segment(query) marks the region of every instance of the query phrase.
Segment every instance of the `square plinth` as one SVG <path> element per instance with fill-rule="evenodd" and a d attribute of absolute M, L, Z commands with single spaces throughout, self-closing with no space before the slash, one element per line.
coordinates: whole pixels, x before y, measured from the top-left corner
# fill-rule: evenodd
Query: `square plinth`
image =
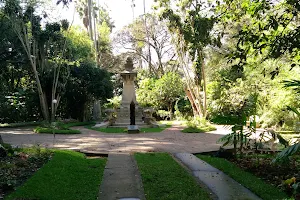
<path fill-rule="evenodd" d="M 130 134 L 135 134 L 140 132 L 140 131 L 137 125 L 128 125 L 127 129 L 129 130 L 127 132 Z"/>

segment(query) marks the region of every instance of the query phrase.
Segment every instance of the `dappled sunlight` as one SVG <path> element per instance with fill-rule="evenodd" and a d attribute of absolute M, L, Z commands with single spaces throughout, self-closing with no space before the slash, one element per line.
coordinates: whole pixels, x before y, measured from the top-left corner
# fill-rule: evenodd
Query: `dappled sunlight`
<path fill-rule="evenodd" d="M 220 145 L 215 142 L 224 135 L 223 133 L 219 134 L 219 127 L 217 131 L 206 133 L 182 133 L 178 128 L 173 130 L 169 129 L 164 132 L 158 133 L 125 134 L 101 133 L 81 127 L 75 128 L 79 130 L 84 134 L 66 135 L 57 135 L 54 139 L 52 134 L 21 134 L 21 130 L 16 134 L 12 130 L 12 133 L 3 134 L 3 140 L 8 143 L 20 146 L 27 146 L 39 144 L 41 146 L 51 148 L 68 149 L 84 151 L 88 151 L 105 153 L 112 152 L 185 152 L 196 153 L 206 151 L 218 150 Z"/>

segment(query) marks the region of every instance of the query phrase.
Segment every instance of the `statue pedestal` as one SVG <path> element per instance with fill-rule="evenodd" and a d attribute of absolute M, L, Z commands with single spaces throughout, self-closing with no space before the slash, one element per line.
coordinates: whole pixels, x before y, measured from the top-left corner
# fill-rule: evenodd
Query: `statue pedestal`
<path fill-rule="evenodd" d="M 141 132 L 140 131 L 137 125 L 128 125 L 127 128 L 128 131 L 126 131 L 130 134 L 133 134 Z"/>

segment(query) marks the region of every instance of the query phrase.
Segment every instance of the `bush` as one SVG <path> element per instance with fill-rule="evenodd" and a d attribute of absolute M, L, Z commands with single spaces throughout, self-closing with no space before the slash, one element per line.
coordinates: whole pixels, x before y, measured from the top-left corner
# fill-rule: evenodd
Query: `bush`
<path fill-rule="evenodd" d="M 164 110 L 159 110 L 156 112 L 156 116 L 158 116 L 160 120 L 161 119 L 166 120 L 166 119 L 170 119 L 171 115 L 172 114 L 168 111 Z"/>

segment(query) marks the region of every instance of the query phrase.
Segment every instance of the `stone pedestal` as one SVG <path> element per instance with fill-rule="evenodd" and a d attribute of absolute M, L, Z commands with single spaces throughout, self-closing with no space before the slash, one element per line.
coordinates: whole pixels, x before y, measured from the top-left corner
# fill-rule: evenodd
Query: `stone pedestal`
<path fill-rule="evenodd" d="M 120 74 L 122 78 L 123 82 L 123 90 L 121 103 L 120 108 L 118 108 L 116 112 L 117 114 L 117 118 L 115 124 L 113 124 L 113 126 L 118 127 L 126 127 L 131 124 L 130 123 L 130 106 L 131 102 L 134 102 L 135 106 L 135 124 L 141 126 L 146 125 L 143 121 L 142 116 L 143 110 L 139 107 L 136 98 L 135 86 L 134 82 L 137 76 L 137 71 L 136 73 L 133 69 L 133 64 L 131 58 L 128 58 L 126 63 L 125 66 L 125 70 Z"/>

